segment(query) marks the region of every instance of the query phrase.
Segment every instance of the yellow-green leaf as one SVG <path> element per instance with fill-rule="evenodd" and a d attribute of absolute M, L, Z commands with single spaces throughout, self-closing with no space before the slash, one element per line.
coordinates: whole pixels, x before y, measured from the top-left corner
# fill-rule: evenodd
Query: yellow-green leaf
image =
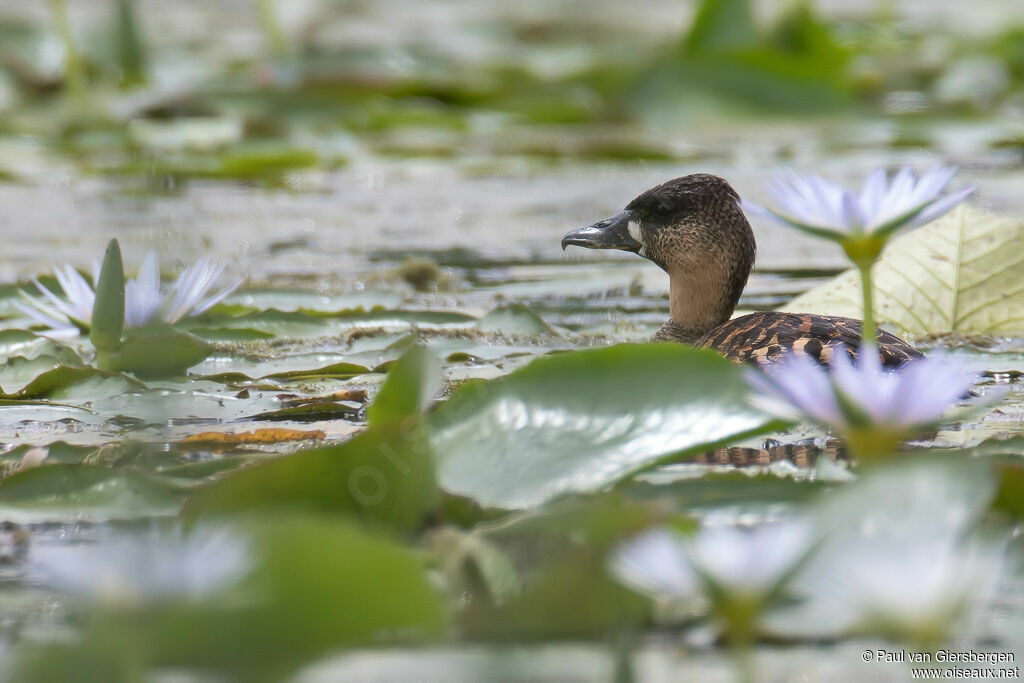
<path fill-rule="evenodd" d="M 873 270 L 876 319 L 904 333 L 921 334 L 948 332 L 1006 335 L 1024 333 L 1024 221 L 986 213 L 963 205 L 944 217 L 895 239 L 887 246 Z M 782 310 L 862 318 L 860 281 L 856 270 L 851 270 L 793 300 Z"/>

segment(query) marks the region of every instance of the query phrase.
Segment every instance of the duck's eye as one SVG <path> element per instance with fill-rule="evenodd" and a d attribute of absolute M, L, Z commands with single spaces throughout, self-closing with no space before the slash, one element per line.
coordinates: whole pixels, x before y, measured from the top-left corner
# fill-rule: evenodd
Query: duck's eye
<path fill-rule="evenodd" d="M 661 216 L 668 216 L 674 212 L 675 208 L 672 204 L 666 202 L 662 202 L 657 205 L 655 212 Z"/>

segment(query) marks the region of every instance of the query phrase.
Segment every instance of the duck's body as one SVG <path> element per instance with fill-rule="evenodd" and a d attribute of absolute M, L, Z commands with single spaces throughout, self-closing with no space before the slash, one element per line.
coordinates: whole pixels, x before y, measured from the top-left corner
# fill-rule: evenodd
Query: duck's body
<path fill-rule="evenodd" d="M 633 251 L 657 264 L 670 275 L 670 318 L 653 339 L 680 342 L 713 349 L 737 363 L 772 363 L 790 353 L 804 354 L 826 365 L 838 347 L 855 356 L 860 346 L 860 321 L 842 317 L 774 312 L 758 312 L 730 320 L 752 268 L 756 246 L 751 228 L 739 205 L 738 195 L 725 180 L 713 175 L 697 174 L 671 180 L 638 196 L 618 215 L 566 234 L 562 241 L 563 250 L 568 245 Z M 889 333 L 878 333 L 878 352 L 884 365 L 895 368 L 907 360 L 921 355 L 916 349 Z"/>
<path fill-rule="evenodd" d="M 808 356 L 823 364 L 829 364 L 835 349 L 839 345 L 854 357 L 859 352 L 861 321 L 845 317 L 787 313 L 769 311 L 753 313 L 735 318 L 713 329 L 693 342 L 692 346 L 714 349 L 733 362 L 761 364 L 778 361 L 790 350 Z M 889 332 L 878 331 L 878 350 L 884 366 L 898 367 L 908 360 L 921 355 L 918 351 Z M 655 340 L 684 341 L 671 335 L 668 323 L 655 335 Z"/>

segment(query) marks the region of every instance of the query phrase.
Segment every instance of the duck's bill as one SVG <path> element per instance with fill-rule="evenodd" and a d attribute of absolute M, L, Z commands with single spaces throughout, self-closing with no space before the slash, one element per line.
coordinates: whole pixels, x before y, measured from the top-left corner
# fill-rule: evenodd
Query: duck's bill
<path fill-rule="evenodd" d="M 569 244 L 593 249 L 614 249 L 638 252 L 643 246 L 630 235 L 629 225 L 634 213 L 630 210 L 626 210 L 621 213 L 588 226 L 571 231 L 562 238 L 561 245 L 564 251 Z"/>

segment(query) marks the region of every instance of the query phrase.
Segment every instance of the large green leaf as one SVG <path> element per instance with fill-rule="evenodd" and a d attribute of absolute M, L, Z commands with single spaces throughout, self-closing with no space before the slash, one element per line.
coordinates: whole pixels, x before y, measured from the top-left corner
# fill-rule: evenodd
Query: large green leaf
<path fill-rule="evenodd" d="M 615 494 L 602 494 L 597 496 L 567 499 L 541 509 L 510 516 L 498 524 L 484 526 L 471 535 L 502 555 L 495 569 L 493 557 L 472 557 L 477 585 L 470 582 L 467 591 L 476 598 L 469 601 L 461 615 L 466 633 L 471 637 L 491 639 L 600 637 L 641 622 L 648 612 L 646 601 L 612 580 L 607 573 L 607 557 L 609 550 L 626 538 L 663 519 L 666 507 L 638 504 Z M 514 580 L 510 591 L 508 582 Z"/>
<path fill-rule="evenodd" d="M 432 352 L 426 346 L 414 345 L 409 351 L 389 367 L 387 380 L 381 388 L 374 402 L 367 411 L 367 417 L 371 424 L 382 424 L 422 413 L 434 398 L 441 385 L 440 368 Z"/>
<path fill-rule="evenodd" d="M 274 459 L 233 473 L 194 494 L 187 502 L 183 514 L 189 520 L 206 515 L 224 514 L 259 508 L 306 510 L 342 513 L 361 520 L 404 530 L 418 529 L 426 512 L 436 505 L 438 497 L 429 445 L 422 435 L 422 426 L 404 423 L 400 426 L 370 429 L 342 444 L 313 449 Z"/>
<path fill-rule="evenodd" d="M 742 370 L 711 351 L 670 344 L 620 345 L 541 358 L 500 380 L 464 384 L 430 419 L 441 484 L 450 491 L 471 497 L 484 505 L 508 508 L 528 508 L 568 493 L 597 491 L 670 455 L 698 451 L 773 427 L 769 418 L 748 405 Z"/>
<path fill-rule="evenodd" d="M 1024 332 L 1024 221 L 988 214 L 964 205 L 942 218 L 892 241 L 884 251 L 873 272 L 876 318 L 904 333 L 923 334 L 953 331 L 957 332 L 1008 335 Z M 788 311 L 862 317 L 861 288 L 858 273 L 853 269 L 793 300 L 783 309 Z"/>
<path fill-rule="evenodd" d="M 151 642 L 161 663 L 193 666 L 199 661 L 219 670 L 243 673 L 238 680 L 284 680 L 283 673 L 331 650 L 359 644 L 414 643 L 435 640 L 445 633 L 447 620 L 440 593 L 429 581 L 423 562 L 413 550 L 370 535 L 353 526 L 314 517 L 288 516 L 246 521 L 242 526 L 253 540 L 257 568 L 238 590 L 243 599 L 166 612 L 156 618 Z"/>
<path fill-rule="evenodd" d="M 448 620 L 440 591 L 432 584 L 420 553 L 336 520 L 298 514 L 268 517 L 245 516 L 224 537 L 230 557 L 235 534 L 246 559 L 241 576 L 196 598 L 188 595 L 159 599 L 118 583 L 116 590 L 140 599 L 109 603 L 103 593 L 81 596 L 68 609 L 77 610 L 79 629 L 75 633 L 45 634 L 9 653 L 16 681 L 143 681 L 158 670 L 186 670 L 202 679 L 266 682 L 288 680 L 295 670 L 327 654 L 356 646 L 407 645 L 436 641 L 446 633 Z M 222 562 L 220 546 L 210 545 L 190 560 L 196 574 Z M 86 562 L 78 571 L 97 573 L 97 568 Z M 153 561 L 158 572 L 170 570 Z M 141 577 L 137 585 L 146 586 L 148 577 Z"/>

